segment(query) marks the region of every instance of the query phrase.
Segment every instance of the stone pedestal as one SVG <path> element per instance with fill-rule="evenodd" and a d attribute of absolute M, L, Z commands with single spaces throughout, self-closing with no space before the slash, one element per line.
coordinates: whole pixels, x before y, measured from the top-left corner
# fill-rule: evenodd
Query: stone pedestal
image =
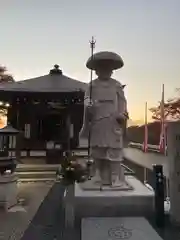
<path fill-rule="evenodd" d="M 172 221 L 177 223 L 180 224 L 180 174 L 180 123 L 179 121 L 177 122 L 172 122 L 168 124 L 167 139 L 168 162 L 169 166 L 169 171 L 170 199 L 171 205 L 170 209 L 170 213 Z"/>
<path fill-rule="evenodd" d="M 0 206 L 4 208 L 6 210 L 11 207 L 17 204 L 17 195 L 18 191 L 17 186 L 17 177 L 14 173 L 12 174 L 0 175 Z"/>
<path fill-rule="evenodd" d="M 75 211 L 74 211 L 76 218 L 80 220 L 80 219 L 90 217 L 111 217 L 134 216 L 145 216 L 152 215 L 154 208 L 154 191 L 149 189 L 133 176 L 125 176 L 126 184 L 123 189 L 107 189 L 100 191 L 97 189 L 90 188 L 86 190 L 82 188 L 81 184 L 75 184 L 75 192 L 74 203 L 75 203 L 74 207 Z M 92 184 L 86 183 L 90 186 Z"/>
<path fill-rule="evenodd" d="M 133 187 L 125 180 L 124 171 L 123 173 L 123 177 L 119 180 L 121 180 L 119 185 L 115 186 L 116 185 L 101 185 L 100 178 L 98 180 L 97 176 L 91 178 L 93 179 L 90 180 L 79 184 L 82 190 L 87 191 L 118 191 L 122 191 L 133 190 Z"/>

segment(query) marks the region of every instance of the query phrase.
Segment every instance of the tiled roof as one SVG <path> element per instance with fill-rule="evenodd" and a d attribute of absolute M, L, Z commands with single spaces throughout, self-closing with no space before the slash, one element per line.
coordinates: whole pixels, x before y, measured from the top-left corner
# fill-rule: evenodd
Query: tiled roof
<path fill-rule="evenodd" d="M 0 91 L 14 91 L 33 92 L 70 92 L 82 90 L 85 91 L 87 86 L 87 84 L 74 79 L 68 77 L 62 74 L 61 70 L 57 69 L 50 70 L 50 74 L 30 79 L 16 82 L 12 83 L 6 83 L 0 84 Z"/>

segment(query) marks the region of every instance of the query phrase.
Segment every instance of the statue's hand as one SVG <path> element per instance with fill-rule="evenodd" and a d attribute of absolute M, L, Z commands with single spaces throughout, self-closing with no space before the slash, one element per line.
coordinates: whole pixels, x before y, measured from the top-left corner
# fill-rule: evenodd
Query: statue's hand
<path fill-rule="evenodd" d="M 87 98 L 86 96 L 84 103 L 86 107 L 91 107 L 93 104 L 92 98 L 91 100 L 89 96 Z"/>
<path fill-rule="evenodd" d="M 123 118 L 117 117 L 116 120 L 118 123 L 118 124 L 123 125 L 123 124 L 125 120 Z"/>
<path fill-rule="evenodd" d="M 93 118 L 94 114 L 94 111 L 95 107 L 93 103 L 91 102 L 93 101 L 89 101 L 89 102 L 86 107 L 87 107 L 87 112 L 89 121 L 91 122 Z"/>
<path fill-rule="evenodd" d="M 128 112 L 126 112 L 123 114 L 126 119 L 129 119 L 129 115 Z"/>
<path fill-rule="evenodd" d="M 116 121 L 121 125 L 125 123 L 124 122 L 128 119 L 128 113 L 124 113 L 124 114 L 119 113 L 116 117 Z"/>
<path fill-rule="evenodd" d="M 91 111 L 93 111 L 91 110 L 95 108 L 93 107 L 95 107 L 93 102 L 91 101 L 89 101 L 87 105 L 87 108 Z"/>

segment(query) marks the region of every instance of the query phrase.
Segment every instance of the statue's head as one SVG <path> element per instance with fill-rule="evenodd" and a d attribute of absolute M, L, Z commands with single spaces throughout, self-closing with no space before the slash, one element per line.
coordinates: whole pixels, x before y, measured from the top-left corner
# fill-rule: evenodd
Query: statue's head
<path fill-rule="evenodd" d="M 116 70 L 122 67 L 123 67 L 124 63 L 121 57 L 117 54 L 113 52 L 103 51 L 104 52 L 99 52 L 94 54 L 93 56 L 89 58 L 86 64 L 87 68 L 92 69 L 90 70 L 95 70 L 98 77 L 110 77 L 112 74 L 113 70 Z"/>
<path fill-rule="evenodd" d="M 111 79 L 110 78 L 112 74 L 113 72 L 114 71 L 110 68 L 102 67 L 98 67 L 100 68 L 97 68 L 95 72 L 97 73 L 95 74 L 99 77 L 98 78 L 105 80 Z"/>

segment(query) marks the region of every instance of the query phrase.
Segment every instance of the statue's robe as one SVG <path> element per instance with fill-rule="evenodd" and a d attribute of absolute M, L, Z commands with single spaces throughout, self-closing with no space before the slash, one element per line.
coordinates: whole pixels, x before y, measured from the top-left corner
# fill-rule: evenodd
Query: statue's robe
<path fill-rule="evenodd" d="M 123 89 L 124 85 L 114 79 L 110 78 L 109 80 L 101 80 L 97 78 L 92 83 L 92 107 L 86 107 L 88 106 L 90 91 L 90 84 L 85 95 L 85 99 L 84 104 L 85 104 L 84 115 L 84 121 L 83 126 L 81 130 L 80 137 L 87 139 L 90 131 L 90 142 L 92 157 L 95 159 L 101 159 L 113 161 L 121 161 L 123 157 L 123 141 L 126 125 L 126 117 L 123 115 L 127 113 L 127 104 Z M 120 124 L 117 119 L 125 120 Z"/>

